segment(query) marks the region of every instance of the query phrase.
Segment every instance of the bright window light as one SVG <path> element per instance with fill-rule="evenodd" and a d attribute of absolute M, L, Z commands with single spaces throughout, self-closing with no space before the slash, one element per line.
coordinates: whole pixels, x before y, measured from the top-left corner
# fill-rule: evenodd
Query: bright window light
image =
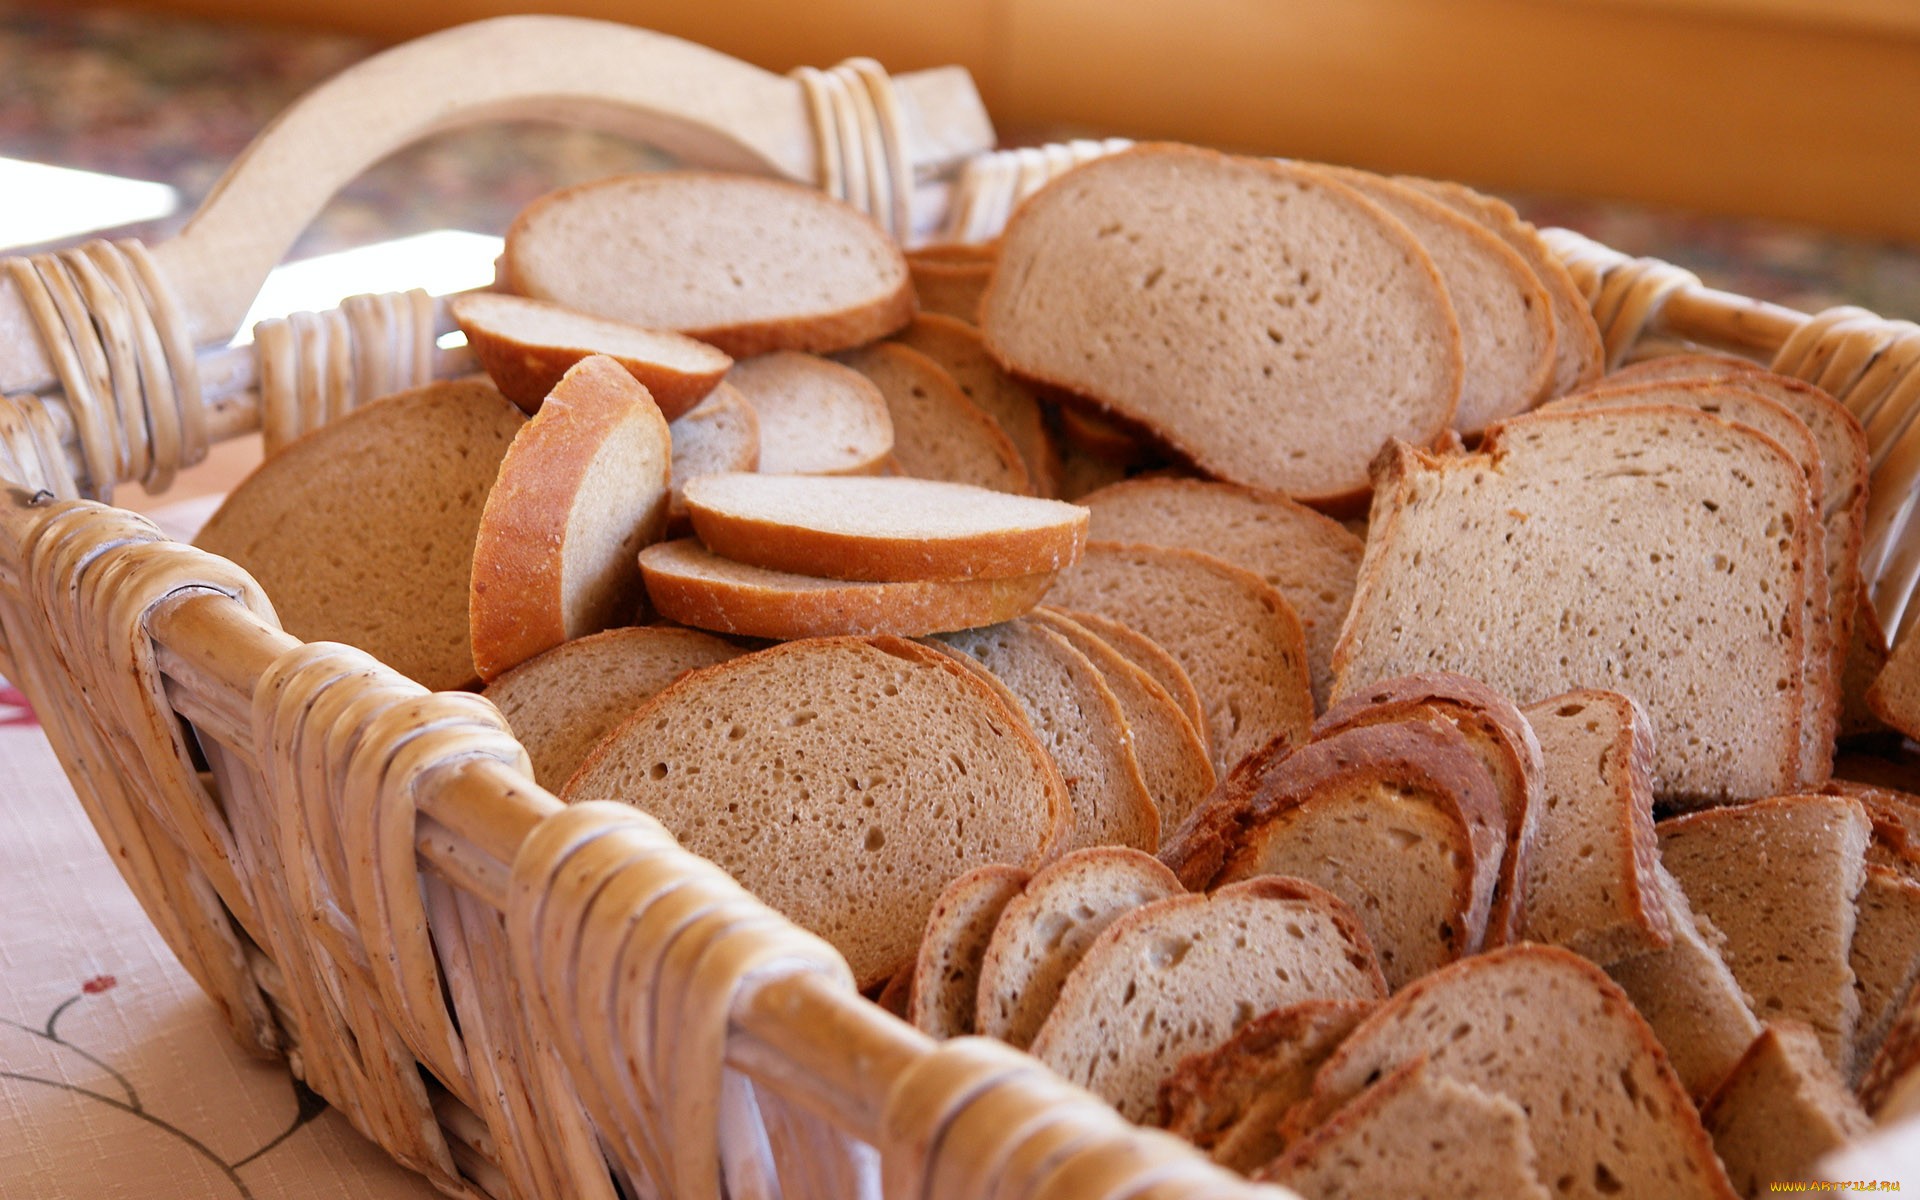
<path fill-rule="evenodd" d="M 287 263 L 273 270 L 244 321 L 235 342 L 251 342 L 254 323 L 298 311 L 323 311 L 334 308 L 350 295 L 423 289 L 438 296 L 489 285 L 494 279 L 494 262 L 503 249 L 502 238 L 457 230 L 439 230 Z"/>
<path fill-rule="evenodd" d="M 31 245 L 170 216 L 179 208 L 179 196 L 172 187 L 158 183 L 15 159 L 0 158 L 0 244 L 0 248 Z"/>

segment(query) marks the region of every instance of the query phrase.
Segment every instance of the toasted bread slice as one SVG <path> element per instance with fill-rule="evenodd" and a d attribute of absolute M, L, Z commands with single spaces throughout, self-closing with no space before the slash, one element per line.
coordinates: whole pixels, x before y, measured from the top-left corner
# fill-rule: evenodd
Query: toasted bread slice
<path fill-rule="evenodd" d="M 1871 1131 L 1872 1123 L 1822 1052 L 1819 1037 L 1808 1027 L 1791 1021 L 1768 1025 L 1703 1109 L 1702 1118 L 1738 1195 L 1753 1200 L 1774 1194 L 1776 1183 L 1818 1178 L 1822 1158 Z"/>
<path fill-rule="evenodd" d="M 668 425 L 672 450 L 670 514 L 675 521 L 685 520 L 684 487 L 689 480 L 713 473 L 755 471 L 760 459 L 760 431 L 756 412 L 738 391 L 723 381 L 704 401 Z"/>
<path fill-rule="evenodd" d="M 840 360 L 875 383 L 886 401 L 894 431 L 893 458 L 906 475 L 973 485 L 1023 495 L 1032 492 L 1031 479 L 1016 447 L 994 419 L 966 396 L 952 376 L 925 354 L 899 343 L 882 343 L 844 354 Z"/>
<path fill-rule="evenodd" d="M 794 352 L 777 352 L 737 362 L 726 379 L 755 412 L 760 437 L 759 470 L 773 474 L 865 475 L 878 471 L 893 449 L 893 430 L 885 399 L 871 381 L 851 369 L 825 358 Z"/>
<path fill-rule="evenodd" d="M 1034 392 L 1002 370 L 989 354 L 976 327 L 963 321 L 937 313 L 922 313 L 893 339 L 928 356 L 949 373 L 965 395 L 992 418 L 1013 443 L 1027 470 L 1033 494 L 1049 497 L 1059 494 L 1061 463 Z"/>
<path fill-rule="evenodd" d="M 1031 876 L 1025 869 L 992 863 L 955 878 L 935 900 L 911 975 L 911 987 L 904 1015 L 912 1024 L 935 1038 L 944 1039 L 975 1033 L 975 1009 L 981 973 L 990 941 L 1008 903 L 1020 894 Z"/>
<path fill-rule="evenodd" d="M 1856 904 L 1858 912 L 1849 957 L 1860 1002 L 1860 1014 L 1849 1056 L 1849 1077 L 1861 1075 L 1885 1038 L 1903 1002 L 1920 976 L 1920 884 L 1888 867 L 1869 864 Z"/>
<path fill-rule="evenodd" d="M 1049 610 L 1060 613 L 1097 635 L 1130 661 L 1152 676 L 1168 693 L 1192 723 L 1203 744 L 1208 744 L 1209 728 L 1205 709 L 1191 679 L 1178 661 L 1155 641 L 1121 621 L 1099 613 L 1048 605 Z"/>

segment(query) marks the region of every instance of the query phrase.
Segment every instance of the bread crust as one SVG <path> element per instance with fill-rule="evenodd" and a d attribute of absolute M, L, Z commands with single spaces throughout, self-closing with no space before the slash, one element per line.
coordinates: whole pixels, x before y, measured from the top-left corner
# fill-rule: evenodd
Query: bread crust
<path fill-rule="evenodd" d="M 1020 895 L 1031 877 L 1027 870 L 1004 864 L 988 864 L 953 879 L 935 902 L 914 964 L 903 1015 L 912 1024 L 938 1040 L 974 1033 L 974 1003 L 992 933 L 1008 904 Z"/>

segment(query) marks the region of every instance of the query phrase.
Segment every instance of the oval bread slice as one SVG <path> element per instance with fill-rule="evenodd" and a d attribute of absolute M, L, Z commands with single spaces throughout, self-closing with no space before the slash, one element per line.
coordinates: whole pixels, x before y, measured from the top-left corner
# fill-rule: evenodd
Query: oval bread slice
<path fill-rule="evenodd" d="M 882 343 L 843 355 L 840 360 L 873 381 L 886 399 L 894 431 L 894 459 L 905 475 L 969 484 L 1007 492 L 1030 494 L 1032 484 L 1016 447 L 990 415 L 968 398 L 951 375 L 923 353 L 896 343 Z"/>
<path fill-rule="evenodd" d="M 723 381 L 703 402 L 668 425 L 672 450 L 672 479 L 671 514 L 676 521 L 685 517 L 684 487 L 689 479 L 720 472 L 756 471 L 760 457 L 760 431 L 756 411 L 735 388 Z"/>
<path fill-rule="evenodd" d="M 864 475 L 877 472 L 893 450 L 893 429 L 884 397 L 865 376 L 829 359 L 795 352 L 777 352 L 737 362 L 726 380 L 755 411 L 760 435 L 759 470 L 774 474 Z"/>
<path fill-rule="evenodd" d="M 1048 432 L 1039 402 L 1031 390 L 1001 369 L 988 352 L 978 330 L 969 323 L 937 313 L 923 313 L 894 337 L 896 342 L 922 352 L 948 372 L 965 395 L 993 419 L 1014 444 L 1026 468 L 1035 495 L 1057 496 L 1061 469 L 1060 456 Z"/>
<path fill-rule="evenodd" d="M 911 1024 L 939 1040 L 975 1033 L 974 1010 L 983 960 L 1004 908 L 1020 893 L 1030 877 L 1028 871 L 1002 864 L 992 864 L 974 869 L 953 880 L 935 901 L 912 971 L 906 1018 Z"/>

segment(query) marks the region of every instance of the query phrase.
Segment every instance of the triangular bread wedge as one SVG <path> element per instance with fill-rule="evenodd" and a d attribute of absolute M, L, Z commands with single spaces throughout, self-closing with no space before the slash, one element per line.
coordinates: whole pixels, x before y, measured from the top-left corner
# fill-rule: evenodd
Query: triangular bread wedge
<path fill-rule="evenodd" d="M 754 410 L 759 434 L 759 470 L 774 474 L 864 475 L 878 471 L 893 449 L 893 430 L 885 399 L 869 379 L 833 360 L 784 350 L 737 362 L 725 379 Z"/>
<path fill-rule="evenodd" d="M 760 461 L 760 433 L 757 414 L 736 389 L 723 381 L 705 400 L 668 425 L 672 450 L 670 512 L 675 521 L 685 520 L 684 487 L 689 480 L 712 473 L 756 471 Z"/>
<path fill-rule="evenodd" d="M 1018 896 L 1030 877 L 1028 871 L 999 863 L 973 869 L 953 880 L 936 899 L 914 964 L 904 1017 L 917 1028 L 940 1040 L 975 1033 L 975 1011 L 982 966 L 995 930 L 1008 903 Z"/>
<path fill-rule="evenodd" d="M 1179 662 L 1155 641 L 1121 621 L 1099 613 L 1054 606 L 1047 606 L 1052 611 L 1058 612 L 1097 635 L 1130 661 L 1153 677 L 1174 700 L 1192 723 L 1203 744 L 1207 743 L 1209 728 L 1205 710 L 1193 682 Z"/>
<path fill-rule="evenodd" d="M 1849 1057 L 1853 1075 L 1863 1073 L 1898 1015 L 1899 1007 L 1920 977 L 1920 884 L 1887 867 L 1870 864 L 1856 903 L 1858 911 L 1849 957 L 1860 1002 L 1860 1015 Z"/>
<path fill-rule="evenodd" d="M 1821 1161 L 1832 1152 L 1872 1131 L 1872 1123 L 1822 1052 L 1819 1039 L 1810 1028 L 1792 1021 L 1768 1025 L 1702 1110 L 1702 1119 L 1738 1195 L 1753 1200 L 1775 1194 L 1777 1183 L 1819 1178 Z"/>
<path fill-rule="evenodd" d="M 1061 462 L 1034 392 L 1002 370 L 990 356 L 976 327 L 958 319 L 936 313 L 922 313 L 893 339 L 928 356 L 949 373 L 965 395 L 992 418 L 1013 443 L 1025 465 L 1034 494 L 1049 497 L 1057 495 L 1060 483 Z"/>
<path fill-rule="evenodd" d="M 969 399 L 952 376 L 924 353 L 897 343 L 881 343 L 844 354 L 839 360 L 874 382 L 886 400 L 894 432 L 893 459 L 905 475 L 949 481 L 1020 494 L 1031 493 L 1031 479 L 1015 445 L 992 417 Z"/>

